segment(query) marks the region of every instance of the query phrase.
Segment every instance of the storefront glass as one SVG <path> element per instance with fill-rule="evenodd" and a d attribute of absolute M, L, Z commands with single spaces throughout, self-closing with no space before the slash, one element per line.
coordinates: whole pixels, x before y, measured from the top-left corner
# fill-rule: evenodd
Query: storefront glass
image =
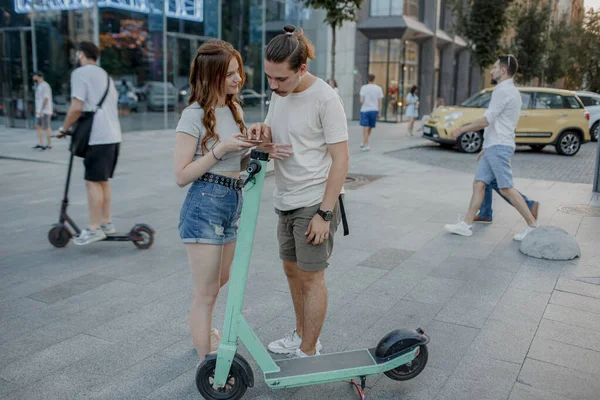
<path fill-rule="evenodd" d="M 164 0 L 98 0 L 98 8 L 94 8 L 94 2 L 90 0 L 0 0 L 0 5 L 4 13 L 0 30 L 0 53 L 2 57 L 0 107 L 0 123 L 12 127 L 33 127 L 33 84 L 31 76 L 34 69 L 41 70 L 52 88 L 56 113 L 52 121 L 53 129 L 61 126 L 69 106 L 70 98 L 69 76 L 74 67 L 73 63 L 75 50 L 80 41 L 92 41 L 98 43 L 101 50 L 100 64 L 113 78 L 118 90 L 125 94 L 129 105 L 120 111 L 123 131 L 174 128 L 181 112 L 189 102 L 189 68 L 198 48 L 205 41 L 219 36 L 219 5 L 222 4 L 221 21 L 221 36 L 241 52 L 247 81 L 241 93 L 246 122 L 262 121 L 268 109 L 268 88 L 263 75 L 262 48 L 268 38 L 265 34 L 267 16 L 278 25 L 279 34 L 284 23 L 293 23 L 300 26 L 307 16 L 306 11 L 296 0 L 246 0 L 230 1 L 208 0 L 167 0 L 166 15 Z"/>
<path fill-rule="evenodd" d="M 418 82 L 418 46 L 415 42 L 398 39 L 380 39 L 369 41 L 369 73 L 375 75 L 375 83 L 383 88 L 384 95 L 381 119 L 388 122 L 398 122 L 402 121 L 404 98 L 412 86 Z"/>

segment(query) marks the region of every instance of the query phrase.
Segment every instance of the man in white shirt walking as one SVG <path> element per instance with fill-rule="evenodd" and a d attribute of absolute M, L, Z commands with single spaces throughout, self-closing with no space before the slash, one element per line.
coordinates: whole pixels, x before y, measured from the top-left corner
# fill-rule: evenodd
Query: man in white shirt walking
<path fill-rule="evenodd" d="M 518 68 L 517 60 L 513 55 L 499 57 L 491 71 L 492 78 L 497 84 L 493 91 L 489 106 L 483 117 L 456 130 L 451 134 L 455 138 L 467 131 L 477 131 L 485 127 L 483 149 L 477 158 L 478 166 L 473 185 L 473 192 L 468 212 L 464 221 L 452 224 L 445 225 L 445 229 L 452 233 L 464 236 L 472 236 L 471 228 L 477 212 L 482 203 L 487 185 L 491 184 L 495 179 L 502 195 L 516 208 L 526 221 L 528 226 L 521 232 L 514 236 L 514 240 L 521 241 L 533 230 L 537 227 L 536 221 L 522 196 L 514 187 L 512 170 L 510 162 L 515 150 L 515 131 L 519 118 L 522 102 L 520 94 L 512 79 Z"/>
<path fill-rule="evenodd" d="M 36 84 L 35 93 L 35 99 L 36 121 L 35 125 L 38 137 L 38 144 L 32 148 L 42 150 L 51 149 L 51 139 L 52 133 L 50 125 L 50 120 L 53 113 L 53 108 L 52 91 L 50 86 L 44 79 L 43 72 L 34 72 L 33 79 Z M 47 135 L 47 145 L 44 147 L 43 135 L 43 131 L 45 131 Z"/>
<path fill-rule="evenodd" d="M 361 151 L 369 151 L 369 138 L 373 129 L 376 125 L 376 120 L 379 119 L 381 111 L 383 94 L 381 87 L 375 84 L 375 74 L 369 74 L 368 79 L 368 84 L 362 86 L 360 90 L 360 100 L 362 105 L 360 111 L 360 124 L 363 128 L 363 141 L 361 144 Z"/>

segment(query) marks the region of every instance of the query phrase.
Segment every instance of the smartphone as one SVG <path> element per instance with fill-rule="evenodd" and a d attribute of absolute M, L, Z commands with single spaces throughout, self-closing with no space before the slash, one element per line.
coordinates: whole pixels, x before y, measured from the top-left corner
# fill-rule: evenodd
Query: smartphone
<path fill-rule="evenodd" d="M 246 137 L 240 137 L 239 140 L 250 143 L 261 144 L 265 141 L 258 139 L 250 139 Z"/>

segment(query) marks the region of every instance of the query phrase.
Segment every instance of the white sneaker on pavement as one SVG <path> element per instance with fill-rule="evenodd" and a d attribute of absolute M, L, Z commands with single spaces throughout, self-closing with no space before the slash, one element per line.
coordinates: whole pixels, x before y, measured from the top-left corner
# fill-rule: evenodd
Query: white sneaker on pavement
<path fill-rule="evenodd" d="M 103 223 L 99 226 L 106 235 L 115 234 L 117 231 L 112 222 L 110 222 L 105 224 Z"/>
<path fill-rule="evenodd" d="M 368 146 L 363 146 L 362 148 L 361 146 L 361 151 L 363 152 L 367 152 L 370 151 L 370 147 Z"/>
<path fill-rule="evenodd" d="M 88 229 L 84 229 L 77 238 L 74 239 L 74 243 L 77 245 L 85 245 L 89 244 L 106 239 L 106 235 L 102 229 L 98 229 L 91 231 Z"/>
<path fill-rule="evenodd" d="M 298 335 L 296 330 L 287 335 L 283 338 L 272 342 L 268 345 L 268 350 L 274 353 L 279 354 L 295 354 L 297 349 L 299 350 L 302 340 L 302 338 Z M 318 353 L 322 348 L 320 341 L 321 340 L 317 340 L 316 349 Z"/>
<path fill-rule="evenodd" d="M 471 229 L 472 227 L 471 225 L 467 225 L 465 221 L 460 221 L 454 224 L 448 224 L 444 226 L 447 231 L 451 233 L 456 234 L 463 236 L 470 237 L 473 233 Z"/>
<path fill-rule="evenodd" d="M 514 240 L 519 242 L 523 241 L 526 236 L 534 230 L 537 228 L 533 227 L 527 226 L 524 230 L 517 234 L 513 237 Z"/>

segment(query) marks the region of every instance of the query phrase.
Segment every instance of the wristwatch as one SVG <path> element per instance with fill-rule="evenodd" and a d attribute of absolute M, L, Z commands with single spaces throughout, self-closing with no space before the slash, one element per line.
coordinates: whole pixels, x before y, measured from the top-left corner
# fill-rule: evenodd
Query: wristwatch
<path fill-rule="evenodd" d="M 325 221 L 331 221 L 333 217 L 333 212 L 331 211 L 326 211 L 319 209 L 317 212 L 317 214 L 321 216 Z"/>

